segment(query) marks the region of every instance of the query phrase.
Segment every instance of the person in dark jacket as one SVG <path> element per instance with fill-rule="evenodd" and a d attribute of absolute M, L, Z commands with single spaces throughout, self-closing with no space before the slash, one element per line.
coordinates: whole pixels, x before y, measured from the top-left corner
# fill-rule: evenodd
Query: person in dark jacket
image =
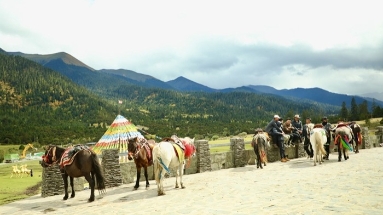
<path fill-rule="evenodd" d="M 327 122 L 327 117 L 323 117 L 322 119 L 322 123 L 323 127 L 326 131 L 327 141 L 325 145 L 324 146 L 326 152 L 326 156 L 324 158 L 325 160 L 329 160 L 330 149 L 331 135 L 331 124 Z"/>
<path fill-rule="evenodd" d="M 312 124 L 311 122 L 311 118 L 306 118 L 306 123 L 303 127 L 302 134 L 303 139 L 304 137 L 304 149 L 310 158 L 313 158 L 313 153 L 312 146 L 310 140 L 310 133 L 314 126 L 313 122 Z"/>
<path fill-rule="evenodd" d="M 284 147 L 282 139 L 283 137 L 283 133 L 280 122 L 279 121 L 280 117 L 278 115 L 274 115 L 273 121 L 272 119 L 267 126 L 266 125 L 265 131 L 272 137 L 273 143 L 277 145 L 280 150 L 281 162 L 284 162 L 289 161 L 284 157 L 286 157 L 284 153 Z"/>
<path fill-rule="evenodd" d="M 302 142 L 302 132 L 303 128 L 302 123 L 300 120 L 300 116 L 298 114 L 294 116 L 294 120 L 292 122 L 292 126 L 294 127 L 293 136 L 294 134 L 293 141 L 294 142 L 298 142 L 298 141 Z"/>

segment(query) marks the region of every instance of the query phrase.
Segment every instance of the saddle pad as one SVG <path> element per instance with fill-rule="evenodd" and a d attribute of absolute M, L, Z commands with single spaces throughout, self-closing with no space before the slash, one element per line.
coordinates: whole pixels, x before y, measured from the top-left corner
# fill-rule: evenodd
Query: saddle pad
<path fill-rule="evenodd" d="M 148 143 L 144 144 L 143 146 L 147 153 L 145 154 L 147 154 L 147 158 L 150 164 L 152 164 L 152 153 L 150 147 Z"/>
<path fill-rule="evenodd" d="M 66 149 L 61 158 L 60 165 L 60 167 L 64 167 L 72 164 L 75 157 L 80 151 L 84 150 L 88 150 L 88 147 L 84 146 L 77 145 L 77 146 Z"/>
<path fill-rule="evenodd" d="M 184 161 L 185 159 L 184 155 L 184 151 L 182 150 L 178 144 L 172 143 L 174 144 L 172 144 L 176 153 L 180 163 Z"/>

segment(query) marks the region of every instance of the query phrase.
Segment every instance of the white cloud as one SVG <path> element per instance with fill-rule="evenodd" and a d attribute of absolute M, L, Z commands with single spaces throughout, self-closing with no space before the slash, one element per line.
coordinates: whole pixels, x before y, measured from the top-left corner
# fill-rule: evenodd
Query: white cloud
<path fill-rule="evenodd" d="M 162 80 L 170 80 L 182 75 L 197 82 L 216 88 L 233 87 L 251 84 L 265 84 L 278 88 L 307 87 L 321 87 L 328 90 L 350 94 L 371 92 L 376 90 L 367 77 L 374 77 L 373 84 L 382 81 L 382 63 L 383 18 L 378 1 L 322 1 L 318 2 L 304 1 L 188 1 L 146 1 L 80 0 L 58 1 L 45 0 L 27 1 L 1 0 L 0 8 L 0 47 L 7 51 L 45 54 L 64 51 L 69 53 L 95 69 L 109 68 L 114 69 L 123 68 L 154 76 Z M 356 85 L 351 88 L 343 87 L 336 87 L 340 81 L 333 74 L 342 74 L 349 78 L 341 80 L 344 86 Z M 327 74 L 326 79 L 316 73 Z M 361 71 L 370 76 L 360 75 Z"/>

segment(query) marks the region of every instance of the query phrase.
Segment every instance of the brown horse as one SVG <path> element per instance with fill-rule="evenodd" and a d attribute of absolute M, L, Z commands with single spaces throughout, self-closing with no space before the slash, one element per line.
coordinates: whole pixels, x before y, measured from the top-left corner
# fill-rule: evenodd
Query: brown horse
<path fill-rule="evenodd" d="M 144 138 L 135 137 L 135 138 L 129 140 L 128 147 L 128 159 L 130 160 L 134 159 L 134 160 L 136 167 L 137 172 L 136 183 L 133 190 L 137 190 L 139 186 L 139 184 L 141 173 L 141 168 L 144 168 L 144 174 L 146 181 L 146 188 L 147 190 L 150 185 L 149 184 L 148 178 L 147 167 L 152 165 L 153 161 L 152 150 L 155 144 L 155 140 L 147 140 Z"/>
<path fill-rule="evenodd" d="M 257 168 L 259 168 L 263 169 L 262 164 L 263 162 L 264 166 L 266 166 L 267 160 L 267 149 L 270 146 L 269 139 L 267 132 L 263 132 L 261 129 L 257 129 L 255 130 L 255 134 L 253 137 L 251 144 L 257 157 Z"/>
<path fill-rule="evenodd" d="M 88 201 L 91 202 L 95 199 L 94 193 L 94 189 L 97 182 L 97 189 L 103 193 L 105 192 L 105 180 L 97 155 L 86 146 L 77 146 L 66 149 L 51 145 L 47 147 L 41 163 L 42 167 L 48 167 L 54 164 L 58 164 L 61 172 L 64 183 L 65 194 L 63 200 L 68 200 L 68 175 L 70 178 L 70 183 L 72 190 L 71 194 L 71 198 L 75 197 L 75 194 L 73 180 L 74 177 L 80 177 L 84 176 L 88 182 L 91 189 L 91 193 L 90 197 Z M 68 160 L 65 159 L 67 154 L 73 154 L 73 156 Z"/>

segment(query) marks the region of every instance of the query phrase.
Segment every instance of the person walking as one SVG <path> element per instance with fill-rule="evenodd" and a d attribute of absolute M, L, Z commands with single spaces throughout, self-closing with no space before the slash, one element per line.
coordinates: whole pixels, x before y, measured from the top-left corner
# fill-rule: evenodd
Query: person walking
<path fill-rule="evenodd" d="M 303 126 L 302 135 L 304 139 L 304 149 L 310 158 L 313 158 L 313 153 L 312 146 L 310 140 L 310 133 L 314 126 L 315 125 L 311 122 L 311 118 L 306 118 L 306 124 Z"/>
<path fill-rule="evenodd" d="M 326 116 L 322 118 L 322 122 L 323 128 L 324 128 L 326 132 L 327 140 L 326 144 L 324 146 L 326 152 L 326 156 L 324 156 L 325 161 L 326 160 L 329 160 L 330 149 L 331 135 L 331 124 L 326 120 L 328 120 Z"/>

